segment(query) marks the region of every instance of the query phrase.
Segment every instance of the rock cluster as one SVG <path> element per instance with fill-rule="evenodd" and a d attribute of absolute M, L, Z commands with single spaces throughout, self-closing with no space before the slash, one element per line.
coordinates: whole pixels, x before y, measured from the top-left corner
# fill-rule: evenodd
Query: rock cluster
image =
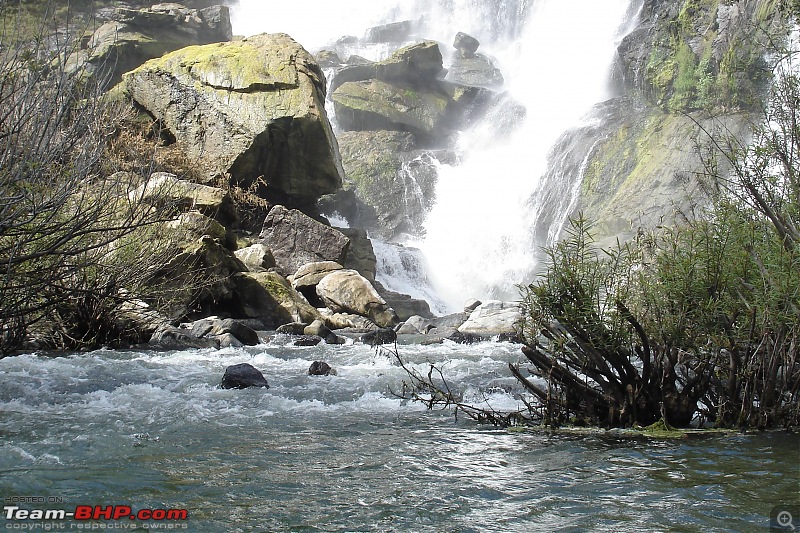
<path fill-rule="evenodd" d="M 469 343 L 493 339 L 508 341 L 519 341 L 519 325 L 522 319 L 521 309 L 518 302 L 511 302 L 492 300 L 482 303 L 476 300 L 469 300 L 465 305 L 465 311 L 437 318 L 427 318 L 420 316 L 412 316 L 398 328 L 398 333 L 402 335 L 409 335 L 424 336 L 420 341 L 425 344 L 441 343 L 446 340 L 462 343 Z"/>
<path fill-rule="evenodd" d="M 353 225 L 367 229 L 372 235 L 387 241 L 422 235 L 424 221 L 433 204 L 437 173 L 436 160 L 450 163 L 456 160 L 449 150 L 457 132 L 479 119 L 501 102 L 502 75 L 489 58 L 475 52 L 480 44 L 472 37 L 459 32 L 455 40 L 451 64 L 445 69 L 440 44 L 425 39 L 399 48 L 384 61 L 372 62 L 351 57 L 342 62 L 352 39 L 340 40 L 335 50 L 325 50 L 317 54 L 318 59 L 334 71 L 330 95 L 339 125 L 344 131 L 339 136 L 343 167 L 345 171 L 344 191 L 321 201 L 323 211 L 340 213 Z M 407 42 L 417 29 L 412 21 L 403 21 L 369 31 L 365 40 L 396 43 Z"/>
<path fill-rule="evenodd" d="M 127 317 L 152 334 L 150 346 L 162 349 L 242 347 L 263 343 L 269 330 L 276 330 L 298 345 L 345 342 L 338 330 L 348 330 L 372 345 L 395 341 L 398 324 L 425 334 L 450 328 L 466 338 L 477 338 L 512 319 L 504 316 L 487 327 L 486 322 L 505 308 L 480 307 L 458 322 L 434 319 L 427 304 L 388 290 L 375 280 L 376 258 L 365 229 L 334 229 L 314 206 L 322 196 L 342 192 L 344 171 L 337 142 L 325 112 L 327 79 L 315 59 L 287 34 L 263 34 L 232 42 L 227 8 L 188 9 L 177 4 L 159 4 L 144 10 L 122 9 L 94 35 L 88 52 L 76 60 L 92 63 L 116 53 L 124 93 L 167 130 L 177 147 L 211 173 L 207 183 L 194 183 L 163 172 L 152 174 L 148 182 L 130 193 L 130 199 L 172 209 L 176 215 L 161 228 L 170 257 L 152 276 L 173 297 L 164 317 L 150 311 L 146 303 L 126 309 Z M 432 157 L 434 146 L 475 117 L 468 111 L 489 101 L 495 93 L 473 80 L 447 80 L 439 44 L 427 40 L 402 47 L 417 29 L 413 22 L 400 22 L 370 29 L 368 39 L 401 47 L 386 60 L 374 63 L 355 56 L 343 64 L 335 51 L 319 56 L 336 70 L 331 86 L 332 98 L 343 132 L 345 161 L 357 186 L 350 188 L 355 209 L 365 208 L 360 227 L 379 228 L 386 238 L 418 229 L 430 204 L 436 177 Z M 247 188 L 264 201 L 264 218 L 243 223 L 235 187 Z M 397 217 L 395 206 L 411 184 L 396 177 L 408 172 L 423 199 L 405 217 Z M 476 61 L 479 42 L 460 33 L 454 44 L 458 61 Z M 248 369 L 241 367 L 222 381 L 237 388 L 235 376 Z M 331 374 L 322 362 L 309 373 Z M 160 47 L 141 47 L 147 40 L 161 41 Z M 119 38 L 111 43 L 106 37 L 115 31 Z M 121 173 L 115 179 L 131 179 Z"/>

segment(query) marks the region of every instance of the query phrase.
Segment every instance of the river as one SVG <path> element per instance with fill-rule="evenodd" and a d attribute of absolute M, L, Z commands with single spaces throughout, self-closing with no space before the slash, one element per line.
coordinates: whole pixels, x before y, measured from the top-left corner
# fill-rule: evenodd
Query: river
<path fill-rule="evenodd" d="M 497 429 L 397 399 L 389 389 L 399 390 L 405 374 L 392 360 L 363 345 L 290 347 L 279 337 L 269 344 L 243 349 L 149 352 L 101 351 L 58 357 L 32 354 L 0 360 L 0 493 L 6 498 L 34 496 L 55 500 L 51 508 L 69 510 L 79 505 L 127 505 L 135 509 L 187 509 L 188 521 L 161 523 L 195 531 L 222 532 L 277 531 L 453 532 L 492 531 L 766 531 L 772 507 L 796 499 L 800 482 L 800 442 L 796 435 L 782 432 L 713 437 L 697 441 L 648 440 Z M 487 400 L 499 408 L 517 407 L 519 391 L 504 365 L 519 358 L 518 346 L 494 342 L 465 346 L 448 343 L 440 346 L 400 345 L 400 354 L 422 371 L 429 361 L 442 363 L 452 386 L 474 402 Z M 227 365 L 248 362 L 260 369 L 270 382 L 270 389 L 224 390 L 217 386 Z M 325 360 L 338 370 L 338 376 L 312 377 L 305 375 L 312 360 Z M 148 522 L 99 520 L 95 523 L 141 528 Z M 8 530 L 38 522 L 3 521 Z M 38 505 L 18 504 L 23 509 L 44 508 Z M 61 522 L 67 529 L 83 522 Z"/>

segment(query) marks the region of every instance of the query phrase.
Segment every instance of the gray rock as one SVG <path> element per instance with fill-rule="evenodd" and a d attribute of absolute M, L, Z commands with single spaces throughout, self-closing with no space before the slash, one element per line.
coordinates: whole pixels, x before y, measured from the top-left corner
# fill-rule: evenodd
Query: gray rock
<path fill-rule="evenodd" d="M 278 327 L 276 330 L 278 333 L 290 335 L 300 335 L 304 334 L 304 331 L 307 326 L 306 324 L 298 322 L 291 322 L 293 323 L 284 324 Z"/>
<path fill-rule="evenodd" d="M 374 329 L 378 327 L 374 322 L 367 318 L 362 316 L 349 313 L 335 313 L 329 309 L 320 309 L 320 313 L 323 320 L 328 327 L 333 330 L 355 330 L 363 333 Z"/>
<path fill-rule="evenodd" d="M 230 333 L 225 333 L 215 337 L 219 340 L 220 348 L 226 348 L 230 347 L 235 348 L 240 348 L 246 346 L 240 340 Z"/>
<path fill-rule="evenodd" d="M 134 100 L 165 125 L 188 155 L 218 173 L 230 175 L 234 183 L 246 188 L 259 179 L 264 182 L 257 191 L 270 202 L 304 205 L 340 188 L 343 174 L 336 141 L 326 115 L 324 106 L 326 87 L 324 75 L 312 56 L 286 34 L 263 34 L 232 42 L 185 48 L 148 62 L 124 76 L 126 91 Z"/>
<path fill-rule="evenodd" d="M 193 335 L 190 330 L 182 329 L 169 325 L 165 325 L 158 328 L 153 334 L 149 342 L 151 349 L 168 350 L 180 350 L 202 348 L 219 348 L 219 340 L 210 338 L 198 338 Z"/>
<path fill-rule="evenodd" d="M 335 92 L 338 87 L 345 83 L 363 81 L 373 79 L 393 84 L 410 85 L 416 87 L 430 87 L 443 72 L 442 56 L 438 44 L 433 41 L 424 41 L 404 47 L 398 50 L 385 60 L 378 62 L 370 62 L 364 63 L 360 61 L 337 72 L 331 84 L 331 92 Z M 348 64 L 354 59 L 351 55 Z"/>
<path fill-rule="evenodd" d="M 442 317 L 436 317 L 430 321 L 433 326 L 437 328 L 444 328 L 451 327 L 457 329 L 470 317 L 470 313 L 453 313 L 455 314 L 446 315 Z"/>
<path fill-rule="evenodd" d="M 373 347 L 379 345 L 396 343 L 397 335 L 393 329 L 389 328 L 379 328 L 379 329 L 372 331 L 361 336 L 360 341 Z"/>
<path fill-rule="evenodd" d="M 495 300 L 490 300 L 477 307 L 470 315 L 469 319 L 457 329 L 461 334 L 489 337 L 505 334 L 516 334 L 517 326 L 521 319 L 521 310 L 518 302 L 506 302 Z"/>
<path fill-rule="evenodd" d="M 310 289 L 315 290 L 317 284 L 326 276 L 332 272 L 344 269 L 342 265 L 333 261 L 323 261 L 321 262 L 314 262 L 305 264 L 298 269 L 292 278 L 292 286 L 296 289 L 300 291 L 304 289 Z"/>
<path fill-rule="evenodd" d="M 330 68 L 339 66 L 344 63 L 335 50 L 321 50 L 316 54 L 315 58 L 317 62 L 321 68 Z"/>
<path fill-rule="evenodd" d="M 461 344 L 470 344 L 487 340 L 483 336 L 462 333 L 455 328 L 448 326 L 444 327 L 436 328 L 431 330 L 426 339 L 422 341 L 422 345 L 435 344 L 440 344 L 447 340 Z"/>
<path fill-rule="evenodd" d="M 479 41 L 473 37 L 463 32 L 458 32 L 454 38 L 453 47 L 457 49 L 463 58 L 470 58 L 474 56 L 480 45 Z"/>
<path fill-rule="evenodd" d="M 261 372 L 251 365 L 247 363 L 228 366 L 225 371 L 221 384 L 222 389 L 242 389 L 254 387 L 259 388 L 269 388 L 269 384 Z"/>
<path fill-rule="evenodd" d="M 377 260 L 372 243 L 365 230 L 357 228 L 340 228 L 339 231 L 350 239 L 350 245 L 344 259 L 343 266 L 348 269 L 356 270 L 364 277 L 372 282 L 374 281 L 377 267 Z"/>
<path fill-rule="evenodd" d="M 344 83 L 335 90 L 332 97 L 337 119 L 341 128 L 348 131 L 380 130 L 408 131 L 428 141 L 445 135 L 450 124 L 448 110 L 451 99 L 440 91 L 428 90 L 414 90 L 375 79 Z"/>
<path fill-rule="evenodd" d="M 429 320 L 421 316 L 415 315 L 408 318 L 397 331 L 398 334 L 428 334 L 433 327 Z"/>
<path fill-rule="evenodd" d="M 333 368 L 327 363 L 322 361 L 314 361 L 310 366 L 308 371 L 308 375 L 313 376 L 322 376 L 337 375 L 337 371 Z"/>
<path fill-rule="evenodd" d="M 316 336 L 320 337 L 328 344 L 343 344 L 345 340 L 340 338 L 335 334 L 324 324 L 323 320 L 319 319 L 304 328 L 303 334 L 309 336 Z"/>
<path fill-rule="evenodd" d="M 320 281 L 316 289 L 318 295 L 330 310 L 337 312 L 344 312 L 357 314 L 368 318 L 381 327 L 391 327 L 396 325 L 399 321 L 395 313 L 380 296 L 370 282 L 353 270 L 341 270 L 329 274 Z"/>
<path fill-rule="evenodd" d="M 464 313 L 471 313 L 483 303 L 481 301 L 473 298 L 467 300 L 464 304 Z"/>
<path fill-rule="evenodd" d="M 292 345 L 297 346 L 309 347 L 310 346 L 315 346 L 323 342 L 322 338 L 318 336 L 306 335 L 295 336 L 292 340 Z"/>
<path fill-rule="evenodd" d="M 297 210 L 290 210 L 282 206 L 275 206 L 270 211 L 264 223 L 260 238 L 262 243 L 271 249 L 279 272 L 286 276 L 296 273 L 299 268 L 308 263 L 331 261 L 341 264 L 347 252 L 350 240 L 339 231 L 314 220 Z"/>
<path fill-rule="evenodd" d="M 374 282 L 374 286 L 379 294 L 396 313 L 399 320 L 404 321 L 413 316 L 418 315 L 430 318 L 434 316 L 427 301 L 413 298 L 411 296 L 386 289 L 383 285 L 378 282 Z"/>
<path fill-rule="evenodd" d="M 257 243 L 248 247 L 237 250 L 233 253 L 247 268 L 251 272 L 264 272 L 276 266 L 276 261 L 270 249 L 262 243 Z"/>
<path fill-rule="evenodd" d="M 258 345 L 260 342 L 258 335 L 255 331 L 237 320 L 228 318 L 223 320 L 212 328 L 210 334 L 218 336 L 229 334 L 233 335 L 238 340 L 245 345 L 251 346 Z"/>
<path fill-rule="evenodd" d="M 369 28 L 365 34 L 365 38 L 368 42 L 377 43 L 401 43 L 409 40 L 415 26 L 414 22 L 410 20 L 403 20 L 405 21 L 393 22 Z"/>
<path fill-rule="evenodd" d="M 73 55 L 68 61 L 76 70 L 84 68 L 90 73 L 99 72 L 110 77 L 109 87 L 118 83 L 123 74 L 138 67 L 148 60 L 159 57 L 167 53 L 187 46 L 228 41 L 232 38 L 232 31 L 229 10 L 227 6 L 215 6 L 203 9 L 190 9 L 178 4 L 157 4 L 148 9 L 139 10 L 120 8 L 113 13 L 113 19 L 100 26 L 93 34 L 87 44 L 87 49 Z"/>
<path fill-rule="evenodd" d="M 180 179 L 172 173 L 158 172 L 151 175 L 146 183 L 129 194 L 130 200 L 141 200 L 148 203 L 161 206 L 170 204 L 182 210 L 195 210 L 208 217 L 216 220 L 225 226 L 233 224 L 239 219 L 234 202 L 229 192 L 219 188 L 195 183 Z"/>
<path fill-rule="evenodd" d="M 448 70 L 445 80 L 459 84 L 474 87 L 482 87 L 497 90 L 503 87 L 504 82 L 504 78 L 501 72 L 489 58 L 481 54 L 477 54 L 470 57 L 455 57 L 452 62 Z"/>
<path fill-rule="evenodd" d="M 199 338 L 206 337 L 218 337 L 221 341 L 223 336 L 228 334 L 232 335 L 243 345 L 258 345 L 260 342 L 257 332 L 241 321 L 229 318 L 225 319 L 221 319 L 215 316 L 212 316 L 193 322 L 191 331 L 193 335 Z"/>
<path fill-rule="evenodd" d="M 266 272 L 250 272 L 235 274 L 229 279 L 233 287 L 232 296 L 217 302 L 217 309 L 228 315 L 252 319 L 257 319 L 269 329 L 274 329 L 284 324 L 299 322 L 307 324 L 320 317 L 319 313 L 307 302 L 305 298 L 291 287 L 287 280 L 274 271 Z"/>

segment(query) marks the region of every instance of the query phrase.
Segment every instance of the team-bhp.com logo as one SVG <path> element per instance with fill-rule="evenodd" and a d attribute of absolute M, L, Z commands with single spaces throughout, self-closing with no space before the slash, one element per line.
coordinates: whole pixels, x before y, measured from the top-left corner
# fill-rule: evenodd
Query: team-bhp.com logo
<path fill-rule="evenodd" d="M 106 506 L 93 506 L 79 505 L 72 511 L 49 509 L 23 509 L 17 506 L 7 505 L 3 507 L 3 514 L 6 520 L 61 520 L 72 519 L 78 521 L 101 520 L 111 520 L 115 521 L 124 520 L 153 521 L 184 521 L 188 519 L 188 509 L 143 509 L 135 511 L 129 506 L 124 505 Z"/>

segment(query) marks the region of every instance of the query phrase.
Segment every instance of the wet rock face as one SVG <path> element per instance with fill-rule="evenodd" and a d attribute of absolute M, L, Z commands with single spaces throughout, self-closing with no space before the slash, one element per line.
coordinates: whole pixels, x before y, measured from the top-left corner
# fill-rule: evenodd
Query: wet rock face
<path fill-rule="evenodd" d="M 220 174 L 229 174 L 234 183 L 248 188 L 258 178 L 261 184 L 258 192 L 270 202 L 297 205 L 311 204 L 322 195 L 334 192 L 341 187 L 343 173 L 337 144 L 324 109 L 326 81 L 314 58 L 286 34 L 262 34 L 238 41 L 186 48 L 148 62 L 124 77 L 126 92 L 139 104 L 164 124 L 187 154 Z"/>
<path fill-rule="evenodd" d="M 339 134 L 340 149 L 346 176 L 343 191 L 331 198 L 325 197 L 322 205 L 336 204 L 328 210 L 335 210 L 349 220 L 351 225 L 368 230 L 373 237 L 390 240 L 402 234 L 419 236 L 425 219 L 435 200 L 435 187 L 438 175 L 437 166 L 434 158 L 437 152 L 417 149 L 414 137 L 409 133 L 394 131 L 350 131 Z"/>

